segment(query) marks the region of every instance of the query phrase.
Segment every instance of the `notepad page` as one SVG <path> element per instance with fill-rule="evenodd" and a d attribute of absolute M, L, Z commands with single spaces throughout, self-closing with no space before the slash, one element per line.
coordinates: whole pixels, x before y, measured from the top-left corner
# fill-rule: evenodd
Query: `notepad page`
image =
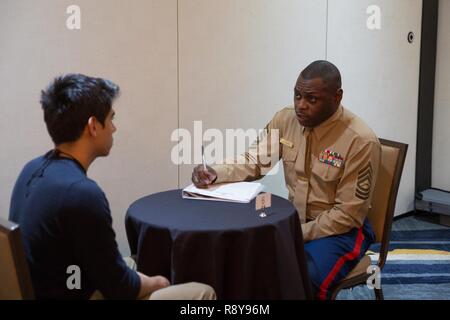
<path fill-rule="evenodd" d="M 225 199 L 227 200 L 243 202 L 249 202 L 263 189 L 263 185 L 259 183 L 251 182 L 238 182 L 236 183 L 231 183 L 216 185 L 212 185 L 205 189 L 200 188 L 196 188 L 193 184 L 187 187 L 183 191 L 185 192 L 198 194 L 213 198 Z"/>

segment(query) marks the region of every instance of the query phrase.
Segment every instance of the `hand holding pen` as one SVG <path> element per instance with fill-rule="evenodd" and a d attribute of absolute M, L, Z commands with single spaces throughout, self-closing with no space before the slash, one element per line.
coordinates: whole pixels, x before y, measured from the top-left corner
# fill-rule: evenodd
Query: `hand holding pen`
<path fill-rule="evenodd" d="M 201 188 L 205 188 L 209 185 L 214 183 L 215 182 L 217 178 L 217 174 L 215 170 L 209 166 L 206 165 L 206 162 L 204 152 L 204 148 L 202 145 L 202 164 L 195 167 L 192 174 L 192 181 L 196 187 Z"/>

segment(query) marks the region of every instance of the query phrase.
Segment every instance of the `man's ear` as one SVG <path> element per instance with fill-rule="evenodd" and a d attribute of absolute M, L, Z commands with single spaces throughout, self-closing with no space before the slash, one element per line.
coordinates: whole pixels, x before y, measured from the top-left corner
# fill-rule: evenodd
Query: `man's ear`
<path fill-rule="evenodd" d="M 88 127 L 89 134 L 94 137 L 97 137 L 97 128 L 98 124 L 97 119 L 93 116 L 89 118 L 88 121 L 87 127 Z"/>
<path fill-rule="evenodd" d="M 343 97 L 343 91 L 342 89 L 338 89 L 336 92 L 335 98 L 337 103 L 340 103 Z"/>

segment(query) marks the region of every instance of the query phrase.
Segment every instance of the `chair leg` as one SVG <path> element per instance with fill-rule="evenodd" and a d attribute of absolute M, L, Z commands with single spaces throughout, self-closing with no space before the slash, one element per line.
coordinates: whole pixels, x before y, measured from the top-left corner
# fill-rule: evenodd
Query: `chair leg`
<path fill-rule="evenodd" d="M 338 294 L 338 293 L 341 291 L 337 288 L 333 290 L 331 295 L 330 300 L 336 300 L 336 298 Z"/>
<path fill-rule="evenodd" d="M 376 289 L 376 288 L 374 289 L 376 298 L 376 300 L 384 300 L 383 292 L 381 286 L 380 289 Z"/>

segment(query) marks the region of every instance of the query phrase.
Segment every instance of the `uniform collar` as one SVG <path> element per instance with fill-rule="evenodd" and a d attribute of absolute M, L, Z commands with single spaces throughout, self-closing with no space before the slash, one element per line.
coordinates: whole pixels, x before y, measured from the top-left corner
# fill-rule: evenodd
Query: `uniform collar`
<path fill-rule="evenodd" d="M 312 132 L 315 134 L 317 139 L 320 140 L 322 139 L 324 135 L 328 132 L 341 117 L 343 112 L 343 107 L 344 106 L 340 105 L 334 114 L 329 118 L 316 127 L 312 128 Z M 302 127 L 304 133 L 306 129 L 308 128 Z"/>

